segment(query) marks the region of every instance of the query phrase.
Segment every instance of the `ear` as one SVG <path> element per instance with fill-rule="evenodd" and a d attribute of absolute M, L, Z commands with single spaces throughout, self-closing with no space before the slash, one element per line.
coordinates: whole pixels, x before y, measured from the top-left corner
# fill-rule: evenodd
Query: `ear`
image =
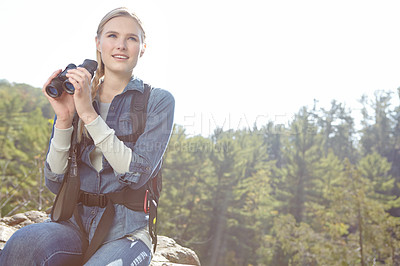
<path fill-rule="evenodd" d="M 146 43 L 143 43 L 141 49 L 140 53 L 140 57 L 142 57 L 146 49 Z"/>
<path fill-rule="evenodd" d="M 97 51 L 101 52 L 100 45 L 100 41 L 98 37 L 97 36 L 95 37 L 96 47 Z"/>

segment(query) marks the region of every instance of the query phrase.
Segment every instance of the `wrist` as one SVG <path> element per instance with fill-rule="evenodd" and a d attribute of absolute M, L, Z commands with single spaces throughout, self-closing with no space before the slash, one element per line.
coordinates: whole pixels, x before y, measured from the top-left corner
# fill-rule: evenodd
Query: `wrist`
<path fill-rule="evenodd" d="M 81 120 L 83 121 L 85 125 L 89 124 L 95 120 L 99 115 L 94 111 L 92 112 L 82 113 L 80 116 Z"/>
<path fill-rule="evenodd" d="M 57 118 L 55 125 L 56 128 L 59 129 L 67 129 L 71 127 L 72 127 L 72 120 L 66 119 L 68 120 L 60 119 Z"/>

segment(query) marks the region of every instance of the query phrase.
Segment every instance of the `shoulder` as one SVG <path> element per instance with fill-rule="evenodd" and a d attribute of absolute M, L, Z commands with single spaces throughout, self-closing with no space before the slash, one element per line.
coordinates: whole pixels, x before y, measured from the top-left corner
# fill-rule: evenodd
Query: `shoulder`
<path fill-rule="evenodd" d="M 175 100 L 173 94 L 168 91 L 164 89 L 153 87 L 150 94 L 149 101 L 149 105 L 152 104 L 159 104 L 161 103 L 169 105 L 173 105 L 175 104 Z"/>

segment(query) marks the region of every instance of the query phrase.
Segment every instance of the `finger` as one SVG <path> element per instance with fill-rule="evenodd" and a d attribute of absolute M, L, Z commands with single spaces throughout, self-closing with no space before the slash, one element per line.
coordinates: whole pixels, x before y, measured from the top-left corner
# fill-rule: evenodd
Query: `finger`
<path fill-rule="evenodd" d="M 79 67 L 76 69 L 82 71 L 85 75 L 87 77 L 90 79 L 91 78 L 91 74 L 90 73 L 87 69 L 82 67 Z"/>
<path fill-rule="evenodd" d="M 67 74 L 77 75 L 81 77 L 82 78 L 88 78 L 90 81 L 91 75 L 87 69 L 81 67 L 77 67 L 79 68 L 73 69 L 68 71 Z"/>
<path fill-rule="evenodd" d="M 75 77 L 76 78 L 72 77 L 69 77 L 68 80 L 73 86 L 75 90 L 75 93 L 79 92 L 78 93 L 81 91 L 81 86 L 79 82 L 79 78 Z"/>
<path fill-rule="evenodd" d="M 78 68 L 80 69 L 74 69 L 68 72 L 66 76 L 70 79 L 74 79 L 75 81 L 79 83 L 83 86 L 85 85 L 85 83 L 89 84 L 90 82 L 90 74 L 87 70 L 83 68 Z"/>

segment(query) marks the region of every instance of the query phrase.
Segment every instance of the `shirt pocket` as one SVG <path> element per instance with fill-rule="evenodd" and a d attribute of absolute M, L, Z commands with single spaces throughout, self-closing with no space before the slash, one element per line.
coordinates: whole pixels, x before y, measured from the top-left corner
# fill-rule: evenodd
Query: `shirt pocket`
<path fill-rule="evenodd" d="M 119 121 L 117 130 L 116 134 L 120 136 L 128 135 L 133 133 L 133 122 L 131 114 L 128 112 L 124 113 L 122 113 L 119 118 Z"/>

